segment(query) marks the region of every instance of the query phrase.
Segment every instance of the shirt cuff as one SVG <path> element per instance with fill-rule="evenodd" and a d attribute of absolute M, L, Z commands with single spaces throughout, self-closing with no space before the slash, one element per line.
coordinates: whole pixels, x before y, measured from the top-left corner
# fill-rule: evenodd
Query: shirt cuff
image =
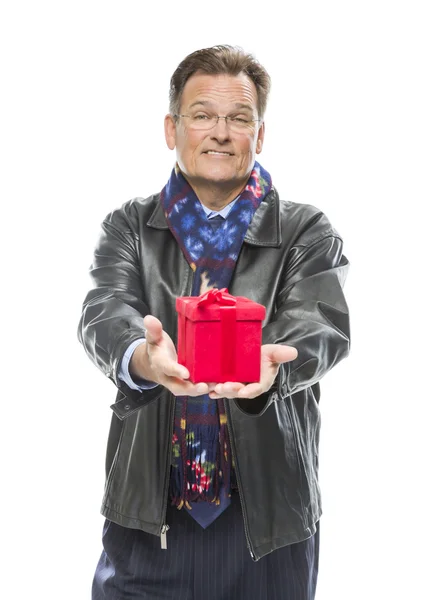
<path fill-rule="evenodd" d="M 124 354 L 118 374 L 118 378 L 125 382 L 130 388 L 137 391 L 141 391 L 154 388 L 159 384 L 140 378 L 133 379 L 129 372 L 129 364 L 132 356 L 135 350 L 138 346 L 146 341 L 145 338 L 139 338 L 131 343 Z"/>

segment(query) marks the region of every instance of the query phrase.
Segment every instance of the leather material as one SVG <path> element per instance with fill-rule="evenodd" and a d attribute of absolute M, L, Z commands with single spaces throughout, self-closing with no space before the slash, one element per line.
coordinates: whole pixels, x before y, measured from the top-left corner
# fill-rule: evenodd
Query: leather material
<path fill-rule="evenodd" d="M 283 343 L 297 347 L 298 359 L 282 366 L 271 390 L 254 400 L 237 399 L 226 401 L 228 422 L 242 505 L 247 542 L 254 561 L 282 546 L 301 541 L 313 535 L 322 512 L 318 473 L 320 379 L 350 352 L 349 313 L 342 290 L 350 264 L 343 254 L 343 240 L 321 211 L 310 205 L 280 200 L 274 188 L 258 208 L 248 229 L 229 289 L 234 296 L 245 296 L 267 308 L 263 325 L 263 343 Z M 106 485 L 101 512 L 107 518 L 126 527 L 137 528 L 159 536 L 165 523 L 168 495 L 172 427 L 175 399 L 163 386 L 140 392 L 132 390 L 116 376 L 126 348 L 136 339 L 145 335 L 143 316 L 153 313 L 176 344 L 177 328 L 176 297 L 190 295 L 193 274 L 168 228 L 158 194 L 145 199 L 135 198 L 109 214 L 103 222 L 90 271 L 93 286 L 85 298 L 77 335 L 90 359 L 117 386 L 106 456 Z"/>

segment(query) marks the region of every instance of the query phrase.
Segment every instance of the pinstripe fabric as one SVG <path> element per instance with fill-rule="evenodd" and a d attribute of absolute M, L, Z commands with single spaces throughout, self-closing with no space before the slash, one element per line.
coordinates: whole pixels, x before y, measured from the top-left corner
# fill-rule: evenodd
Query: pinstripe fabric
<path fill-rule="evenodd" d="M 158 599 L 189 600 L 313 600 L 315 596 L 319 557 L 319 522 L 316 534 L 303 542 L 279 549 L 256 562 L 252 560 L 246 544 L 240 502 L 237 494 L 233 494 L 231 506 L 223 513 L 205 530 L 184 511 L 179 511 L 174 507 L 169 507 L 167 517 L 170 529 L 167 533 L 167 550 L 161 550 L 159 538 L 141 531 L 125 528 L 106 520 L 103 529 L 103 551 L 98 564 L 92 586 L 92 600 L 154 600 Z"/>

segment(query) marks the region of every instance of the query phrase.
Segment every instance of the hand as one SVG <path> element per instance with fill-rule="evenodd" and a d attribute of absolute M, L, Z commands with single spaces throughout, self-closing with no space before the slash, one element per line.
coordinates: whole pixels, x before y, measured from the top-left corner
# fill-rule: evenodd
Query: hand
<path fill-rule="evenodd" d="M 205 394 L 214 389 L 215 384 L 200 383 L 194 384 L 186 379 L 190 378 L 188 370 L 177 362 L 177 353 L 173 342 L 169 335 L 164 331 L 161 322 L 155 317 L 149 315 L 143 318 L 146 329 L 146 344 L 141 344 L 136 348 L 129 366 L 130 372 L 137 376 L 162 385 L 172 392 L 176 396 L 182 395 L 197 396 Z"/>
<path fill-rule="evenodd" d="M 245 384 L 236 382 L 228 382 L 215 385 L 214 391 L 209 393 L 210 397 L 215 399 L 220 398 L 254 398 L 262 394 L 270 389 L 274 382 L 281 364 L 295 360 L 298 355 L 296 348 L 290 346 L 278 344 L 267 344 L 261 346 L 261 377 L 258 383 Z"/>

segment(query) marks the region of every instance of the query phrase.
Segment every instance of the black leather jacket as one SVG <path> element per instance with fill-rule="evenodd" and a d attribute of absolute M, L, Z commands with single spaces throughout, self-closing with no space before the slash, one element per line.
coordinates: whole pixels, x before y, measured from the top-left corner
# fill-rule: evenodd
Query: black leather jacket
<path fill-rule="evenodd" d="M 229 289 L 230 294 L 248 297 L 266 307 L 266 318 L 263 324 L 263 343 L 282 343 L 297 347 L 299 358 L 282 366 L 271 390 L 253 400 L 237 399 L 226 401 L 228 423 L 240 494 L 247 540 L 252 558 L 256 560 L 278 548 L 310 537 L 321 514 L 321 499 L 318 478 L 318 453 L 320 422 L 318 381 L 350 351 L 348 310 L 342 290 L 349 266 L 348 261 L 342 253 L 343 240 L 323 213 L 313 206 L 280 200 L 274 188 L 257 210 L 248 230 Z M 104 221 L 90 270 L 93 286 L 84 300 L 78 336 L 91 360 L 118 387 L 109 434 L 106 461 L 106 483 L 101 512 L 105 517 L 125 527 L 137 528 L 158 536 L 168 528 L 165 522 L 169 487 L 174 396 L 161 386 L 141 393 L 133 390 L 117 378 L 121 359 L 130 343 L 145 334 L 143 317 L 150 313 L 159 318 L 175 343 L 177 334 L 176 297 L 190 295 L 193 273 L 168 228 L 157 193 L 147 199 L 135 198 L 109 214 Z"/>

